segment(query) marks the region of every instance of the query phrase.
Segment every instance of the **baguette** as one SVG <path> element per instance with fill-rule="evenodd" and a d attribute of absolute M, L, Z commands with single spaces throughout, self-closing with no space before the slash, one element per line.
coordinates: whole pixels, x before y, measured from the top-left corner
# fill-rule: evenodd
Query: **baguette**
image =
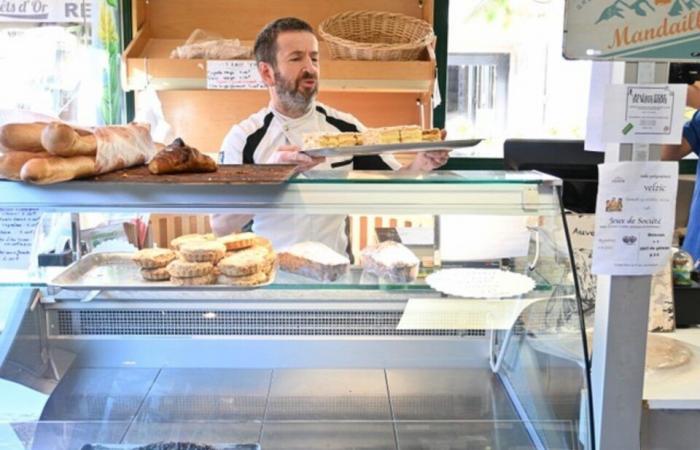
<path fill-rule="evenodd" d="M 41 144 L 48 152 L 54 155 L 67 157 L 78 156 L 91 156 L 96 154 L 97 148 L 96 137 L 92 134 L 82 135 L 70 126 L 59 122 L 52 122 L 44 128 L 41 137 Z"/>
<path fill-rule="evenodd" d="M 32 123 L 10 123 L 0 126 L 0 148 L 10 151 L 43 152 L 44 150 L 41 143 L 41 138 L 42 132 L 46 125 L 44 122 L 36 122 Z"/>
<path fill-rule="evenodd" d="M 38 158 L 46 158 L 50 156 L 48 153 L 44 152 L 36 153 L 38 152 L 20 151 L 11 151 L 4 154 L 0 153 L 0 177 L 15 180 L 21 180 L 20 175 L 21 169 L 25 163 L 31 159 Z"/>
<path fill-rule="evenodd" d="M 54 156 L 46 158 L 35 158 L 30 160 L 25 163 L 21 170 L 20 176 L 23 181 L 39 184 L 48 184 L 60 182 L 98 174 L 97 173 L 94 157 L 86 156 L 76 156 L 66 158 Z"/>

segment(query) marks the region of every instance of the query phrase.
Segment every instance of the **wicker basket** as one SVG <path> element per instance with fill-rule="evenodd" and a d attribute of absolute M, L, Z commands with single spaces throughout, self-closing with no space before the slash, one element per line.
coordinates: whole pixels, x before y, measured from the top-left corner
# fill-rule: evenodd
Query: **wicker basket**
<path fill-rule="evenodd" d="M 349 11 L 329 17 L 318 26 L 318 33 L 329 46 L 331 57 L 335 59 L 366 60 L 417 60 L 426 47 L 433 45 L 435 38 L 431 25 L 423 20 L 397 13 L 373 11 Z"/>

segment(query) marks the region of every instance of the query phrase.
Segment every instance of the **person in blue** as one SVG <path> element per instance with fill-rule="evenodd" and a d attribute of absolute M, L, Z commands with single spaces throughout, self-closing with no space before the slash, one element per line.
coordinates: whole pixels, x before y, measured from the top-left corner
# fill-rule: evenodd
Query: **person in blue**
<path fill-rule="evenodd" d="M 692 117 L 684 126 L 682 143 L 679 145 L 664 145 L 662 148 L 662 160 L 679 160 L 693 152 L 700 157 L 700 111 L 696 111 Z M 700 176 L 700 158 L 696 170 L 696 180 L 690 210 L 686 236 L 683 243 L 683 249 L 692 255 L 694 261 L 700 260 L 700 184 L 697 180 Z M 698 81 L 688 87 L 687 103 L 688 106 L 696 109 L 700 108 L 700 81 Z"/>

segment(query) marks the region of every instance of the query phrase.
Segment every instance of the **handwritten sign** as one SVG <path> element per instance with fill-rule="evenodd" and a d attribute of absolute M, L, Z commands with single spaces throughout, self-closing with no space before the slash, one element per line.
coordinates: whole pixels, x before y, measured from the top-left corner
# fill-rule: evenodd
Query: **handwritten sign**
<path fill-rule="evenodd" d="M 684 122 L 685 103 L 687 92 L 687 86 L 682 84 L 660 85 L 626 84 L 628 85 L 609 85 L 606 90 L 605 97 L 605 108 L 603 114 L 603 141 L 613 143 L 631 143 L 680 144 L 682 137 L 682 130 Z"/>
<path fill-rule="evenodd" d="M 52 23 L 65 22 L 81 22 L 85 20 L 90 20 L 92 6 L 92 2 L 87 2 L 80 0 L 0 0 L 0 22 L 48 22 Z"/>
<path fill-rule="evenodd" d="M 33 244 L 34 232 L 41 216 L 40 211 L 36 209 L 24 208 L 19 208 L 15 209 L 0 209 L 0 268 L 5 269 L 27 269 L 30 263 L 29 259 L 31 254 Z"/>
<path fill-rule="evenodd" d="M 266 89 L 259 75 L 256 62 L 251 60 L 228 60 L 226 61 L 207 61 L 207 89 L 228 90 L 262 89 Z"/>
<path fill-rule="evenodd" d="M 698 12 L 698 2 L 694 0 L 657 0 L 653 1 L 641 0 L 634 1 L 612 0 L 566 0 L 565 6 L 564 55 L 568 58 L 626 60 L 634 61 L 645 60 L 677 60 L 697 61 L 700 56 L 700 23 Z"/>
<path fill-rule="evenodd" d="M 678 182 L 678 162 L 622 162 L 599 165 L 599 188 L 596 209 L 596 227 L 593 254 L 593 273 L 608 275 L 653 275 L 666 266 L 670 258 L 675 216 L 675 207 Z"/>

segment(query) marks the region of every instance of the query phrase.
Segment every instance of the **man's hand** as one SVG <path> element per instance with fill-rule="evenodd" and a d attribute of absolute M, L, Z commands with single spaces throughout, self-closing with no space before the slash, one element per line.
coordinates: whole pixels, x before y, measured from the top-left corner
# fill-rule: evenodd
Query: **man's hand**
<path fill-rule="evenodd" d="M 325 161 L 325 157 L 313 158 L 299 151 L 302 151 L 298 146 L 290 145 L 283 145 L 276 150 L 270 158 L 269 163 L 276 164 L 291 164 L 296 165 L 296 173 L 300 173 L 308 170 Z"/>
<path fill-rule="evenodd" d="M 430 171 L 439 168 L 446 164 L 449 158 L 450 151 L 446 150 L 437 150 L 431 151 L 417 153 L 415 160 L 406 169 L 410 171 Z"/>

